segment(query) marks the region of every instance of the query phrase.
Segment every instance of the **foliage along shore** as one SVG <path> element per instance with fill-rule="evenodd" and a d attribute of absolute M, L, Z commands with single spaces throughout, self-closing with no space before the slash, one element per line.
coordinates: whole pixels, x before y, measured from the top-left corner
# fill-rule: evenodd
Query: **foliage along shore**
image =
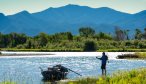
<path fill-rule="evenodd" d="M 12 51 L 17 52 L 21 51 L 26 52 L 24 51 L 31 52 L 85 52 L 81 49 L 24 49 L 10 48 L 0 48 L 0 51 Z M 124 50 L 120 48 L 118 49 L 100 49 L 95 51 L 98 52 L 146 52 L 146 49 L 124 49 Z"/>
<path fill-rule="evenodd" d="M 119 55 L 115 58 L 120 59 L 146 59 L 146 52 L 137 52 L 133 54 L 125 54 Z"/>
<path fill-rule="evenodd" d="M 70 81 L 64 84 L 146 84 L 146 68 L 140 68 L 142 69 L 137 69 L 129 71 L 120 71 L 111 75 L 111 76 L 104 77 L 92 78 L 87 78 L 79 79 L 75 81 Z"/>
<path fill-rule="evenodd" d="M 129 34 L 129 30 L 123 30 L 119 28 L 115 28 L 115 32 L 111 33 L 113 34 L 101 32 L 96 32 L 93 28 L 87 27 L 83 27 L 78 30 L 79 32 L 79 34 L 78 35 L 74 35 L 70 32 L 62 32 L 49 35 L 50 34 L 43 33 L 43 32 L 35 36 L 28 36 L 22 33 L 14 33 L 4 34 L 0 33 L 0 48 L 1 50 L 20 51 L 107 51 L 116 52 L 114 51 L 121 52 L 127 51 L 130 52 L 145 52 L 146 50 L 146 28 L 145 28 L 143 33 L 140 29 L 135 29 L 135 33 L 133 37 L 130 37 Z"/>

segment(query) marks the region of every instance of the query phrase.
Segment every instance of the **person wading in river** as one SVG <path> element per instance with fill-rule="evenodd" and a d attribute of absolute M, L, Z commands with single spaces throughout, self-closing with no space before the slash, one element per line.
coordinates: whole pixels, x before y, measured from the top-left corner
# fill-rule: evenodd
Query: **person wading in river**
<path fill-rule="evenodd" d="M 104 52 L 103 51 L 102 56 L 101 58 L 96 57 L 96 58 L 101 60 L 101 63 L 102 75 L 106 75 L 106 65 L 108 58 L 108 56 L 104 54 L 106 53 Z"/>

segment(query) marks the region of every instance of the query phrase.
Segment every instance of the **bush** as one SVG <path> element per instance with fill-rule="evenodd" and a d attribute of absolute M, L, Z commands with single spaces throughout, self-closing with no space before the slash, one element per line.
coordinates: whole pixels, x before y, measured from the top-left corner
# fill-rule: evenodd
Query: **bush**
<path fill-rule="evenodd" d="M 95 42 L 91 41 L 86 41 L 83 48 L 83 51 L 96 51 L 97 50 L 97 46 Z"/>

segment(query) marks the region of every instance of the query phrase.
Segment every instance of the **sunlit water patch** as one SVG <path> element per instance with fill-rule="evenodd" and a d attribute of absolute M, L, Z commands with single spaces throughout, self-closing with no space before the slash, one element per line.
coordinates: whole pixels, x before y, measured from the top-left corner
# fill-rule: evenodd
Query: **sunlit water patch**
<path fill-rule="evenodd" d="M 101 63 L 100 60 L 96 59 L 95 56 L 82 56 L 78 57 L 32 57 L 14 58 L 6 58 L 4 57 L 0 58 L 0 81 L 7 80 L 12 80 L 16 81 L 20 83 L 21 81 L 21 83 L 23 82 L 27 84 L 38 84 L 42 83 L 41 79 L 42 79 L 41 71 L 40 71 L 39 67 L 41 67 L 45 70 L 48 68 L 46 67 L 51 67 L 57 64 L 61 64 L 66 67 L 71 69 L 83 75 L 83 77 L 92 76 L 97 76 L 101 75 L 101 71 L 100 67 Z M 144 60 L 120 60 L 110 59 L 108 64 L 107 65 L 107 70 L 108 74 L 110 74 L 118 70 L 128 70 L 136 68 L 145 67 L 146 67 L 146 61 Z M 68 75 L 68 78 L 71 79 L 75 79 L 80 77 L 72 72 L 71 71 Z"/>

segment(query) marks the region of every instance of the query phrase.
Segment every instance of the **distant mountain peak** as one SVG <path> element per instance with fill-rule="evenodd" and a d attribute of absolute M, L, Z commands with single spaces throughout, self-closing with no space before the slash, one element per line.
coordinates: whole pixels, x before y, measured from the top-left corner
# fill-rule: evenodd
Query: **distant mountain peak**
<path fill-rule="evenodd" d="M 8 19 L 3 13 L 0 13 L 0 25 L 5 23 Z"/>
<path fill-rule="evenodd" d="M 100 7 L 95 9 L 102 10 L 114 10 L 114 9 L 107 7 Z"/>
<path fill-rule="evenodd" d="M 24 10 L 18 13 L 26 14 L 30 14 L 28 11 Z"/>
<path fill-rule="evenodd" d="M 135 14 L 138 15 L 140 15 L 143 14 L 141 15 L 145 14 L 146 16 L 146 10 L 144 10 Z"/>
<path fill-rule="evenodd" d="M 38 12 L 32 14 L 42 13 L 43 12 L 47 14 L 49 12 L 53 10 L 53 11 L 57 11 L 64 10 L 62 11 L 66 10 L 72 12 L 70 11 L 74 12 L 71 10 L 75 10 L 73 11 L 77 10 L 81 11 L 79 10 L 91 10 L 89 9 L 93 10 L 95 8 L 91 8 L 87 6 L 83 6 L 72 4 L 67 4 L 67 5 L 59 7 L 51 7 L 45 10 Z"/>
<path fill-rule="evenodd" d="M 97 8 L 95 9 L 101 12 L 114 12 L 126 14 L 132 15 L 131 14 L 119 11 L 120 10 L 116 10 L 112 8 L 106 7 L 99 7 L 101 8 Z"/>
<path fill-rule="evenodd" d="M 89 8 L 94 9 L 107 10 L 115 10 L 113 9 L 108 7 L 104 7 L 94 8 L 88 6 L 84 6 L 73 4 L 67 4 L 67 5 L 60 7 L 57 8 Z"/>
<path fill-rule="evenodd" d="M 78 7 L 82 7 L 80 5 L 72 4 L 66 4 L 68 5 L 57 7 L 50 7 L 47 9 L 46 10 L 50 9 L 63 8 L 69 8 Z"/>
<path fill-rule="evenodd" d="M 30 13 L 28 11 L 24 10 L 20 12 L 15 14 L 16 15 L 30 15 Z"/>
<path fill-rule="evenodd" d="M 35 13 L 30 13 L 27 11 L 25 11 L 25 10 L 10 16 L 5 16 L 4 14 L 0 13 L 0 27 L 1 25 L 0 31 L 5 32 L 3 33 L 14 32 L 22 32 L 30 35 L 34 35 L 40 32 L 44 32 L 52 34 L 54 33 L 61 32 L 69 31 L 73 33 L 73 34 L 77 34 L 78 29 L 81 27 L 91 26 L 91 27 L 95 28 L 96 31 L 107 32 L 113 32 L 115 26 L 118 26 L 124 29 L 128 28 L 132 30 L 136 28 L 145 28 L 146 26 L 146 10 L 140 12 L 135 15 L 136 14 L 130 14 L 122 12 L 119 12 L 121 11 L 106 7 L 94 8 L 86 6 L 71 4 L 69 4 L 64 6 L 58 7 L 51 7 L 45 10 Z"/>
<path fill-rule="evenodd" d="M 0 17 L 4 17 L 5 15 L 2 13 L 0 13 Z"/>
<path fill-rule="evenodd" d="M 6 19 L 7 17 L 2 13 L 0 13 L 0 20 Z"/>
<path fill-rule="evenodd" d="M 92 8 L 88 6 L 84 6 L 73 4 L 67 4 L 67 5 L 60 7 L 57 8 L 69 8 L 67 9 L 72 8 Z"/>
<path fill-rule="evenodd" d="M 80 5 L 72 4 L 68 4 L 64 6 L 75 6 L 75 7 Z"/>

